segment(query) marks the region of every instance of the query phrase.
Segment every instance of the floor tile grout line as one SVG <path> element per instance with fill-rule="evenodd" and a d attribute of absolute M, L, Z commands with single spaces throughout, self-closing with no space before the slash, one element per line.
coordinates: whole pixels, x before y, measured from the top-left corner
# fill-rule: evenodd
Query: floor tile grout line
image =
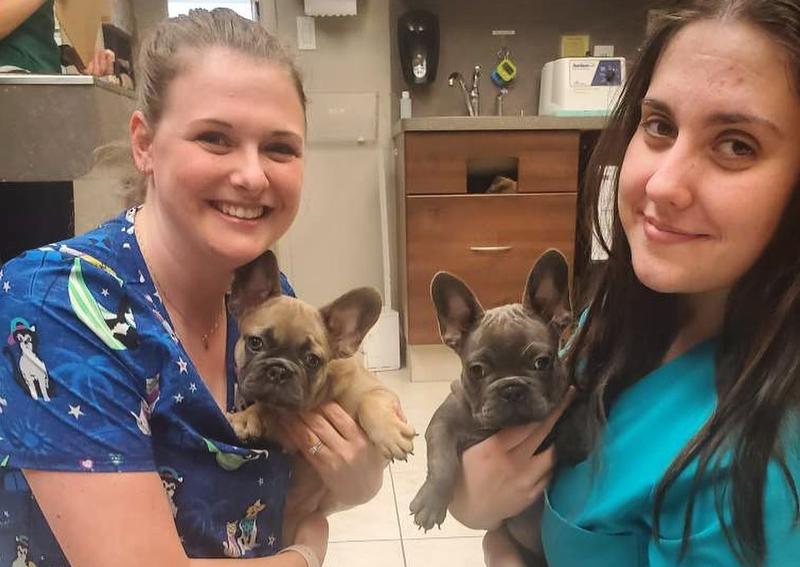
<path fill-rule="evenodd" d="M 408 567 L 406 556 L 404 539 L 399 514 L 398 498 L 393 476 L 394 472 L 391 463 L 389 466 L 389 476 L 391 484 L 394 503 L 397 526 L 403 562 L 403 567 Z"/>
<path fill-rule="evenodd" d="M 400 542 L 399 538 L 382 538 L 378 539 L 363 539 L 341 540 L 329 541 L 329 544 L 334 544 L 349 543 L 347 544 L 356 543 L 383 543 Z"/>

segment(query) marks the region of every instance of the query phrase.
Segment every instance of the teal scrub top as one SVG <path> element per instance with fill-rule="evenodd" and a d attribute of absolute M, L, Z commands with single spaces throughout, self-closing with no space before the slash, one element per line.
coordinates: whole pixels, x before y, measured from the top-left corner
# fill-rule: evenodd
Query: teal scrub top
<path fill-rule="evenodd" d="M 716 340 L 704 342 L 649 374 L 626 390 L 611 408 L 603 436 L 593 454 L 585 462 L 559 470 L 545 496 L 542 536 L 549 567 L 667 567 L 726 567 L 740 565 L 726 539 L 716 511 L 714 485 L 708 478 L 702 483 L 695 502 L 690 543 L 687 554 L 679 564 L 685 509 L 696 466 L 691 464 L 668 490 L 662 510 L 659 540 L 652 535 L 653 508 L 656 487 L 674 458 L 710 417 L 716 405 L 715 372 Z M 794 521 L 793 499 L 779 466 L 773 462 L 768 467 L 764 511 L 768 553 L 765 567 L 800 567 L 800 527 Z M 782 440 L 794 482 L 800 487 L 800 431 L 796 420 L 785 429 Z M 728 506 L 724 517 L 731 518 Z"/>
<path fill-rule="evenodd" d="M 26 20 L 6 37 L 0 40 L 0 66 L 13 66 L 33 73 L 56 74 L 61 74 L 60 52 L 54 38 L 55 25 L 54 6 L 54 0 L 47 0 Z"/>

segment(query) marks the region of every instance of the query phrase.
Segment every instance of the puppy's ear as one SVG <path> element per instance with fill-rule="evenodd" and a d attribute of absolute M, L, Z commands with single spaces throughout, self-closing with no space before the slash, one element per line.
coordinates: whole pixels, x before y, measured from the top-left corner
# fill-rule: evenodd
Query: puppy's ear
<path fill-rule="evenodd" d="M 238 318 L 267 300 L 281 295 L 280 280 L 280 274 L 276 257 L 272 251 L 268 251 L 263 254 L 248 264 L 239 268 L 235 272 L 231 290 L 229 305 L 231 313 Z"/>
<path fill-rule="evenodd" d="M 355 353 L 369 329 L 373 326 L 380 316 L 382 303 L 380 294 L 373 288 L 364 287 L 349 291 L 328 305 L 319 310 L 327 330 L 330 344 L 335 358 L 345 358 L 351 356 Z"/>
<path fill-rule="evenodd" d="M 472 291 L 462 280 L 447 272 L 438 272 L 431 281 L 431 294 L 438 318 L 440 335 L 444 344 L 459 352 L 467 336 L 475 327 L 483 316 L 484 310 Z"/>
<path fill-rule="evenodd" d="M 572 318 L 568 276 L 569 270 L 566 258 L 558 250 L 550 249 L 540 256 L 529 274 L 522 301 L 524 308 L 540 316 L 562 330 L 568 325 Z"/>

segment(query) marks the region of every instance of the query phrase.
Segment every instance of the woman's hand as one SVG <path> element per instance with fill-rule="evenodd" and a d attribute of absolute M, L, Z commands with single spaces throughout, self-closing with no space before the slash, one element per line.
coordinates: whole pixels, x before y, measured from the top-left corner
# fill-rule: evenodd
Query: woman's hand
<path fill-rule="evenodd" d="M 539 454 L 533 455 L 575 395 L 571 388 L 565 398 L 543 422 L 507 428 L 466 450 L 462 457 L 462 473 L 449 509 L 452 515 L 463 524 L 474 529 L 494 529 L 503 520 L 519 513 L 540 497 L 549 482 L 555 463 L 555 455 L 553 446 Z"/>
<path fill-rule="evenodd" d="M 322 405 L 317 411 L 292 416 L 287 414 L 280 418 L 280 426 L 291 443 L 319 474 L 330 496 L 335 502 L 347 506 L 353 506 L 366 502 L 378 492 L 382 484 L 383 472 L 387 462 L 356 422 L 334 401 Z"/>
<path fill-rule="evenodd" d="M 95 51 L 92 60 L 87 63 L 83 71 L 83 74 L 98 76 L 113 75 L 113 65 L 115 60 L 115 56 L 114 52 L 108 49 L 99 49 Z"/>

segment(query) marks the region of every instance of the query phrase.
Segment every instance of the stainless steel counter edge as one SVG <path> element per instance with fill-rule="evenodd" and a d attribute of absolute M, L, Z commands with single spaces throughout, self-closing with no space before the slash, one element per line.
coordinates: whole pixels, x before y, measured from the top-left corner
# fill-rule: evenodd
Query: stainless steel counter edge
<path fill-rule="evenodd" d="M 607 119 L 603 117 L 563 117 L 541 116 L 481 116 L 477 117 L 457 116 L 437 116 L 402 119 L 394 123 L 391 136 L 395 137 L 405 132 L 436 131 L 474 131 L 497 130 L 598 130 L 604 127 Z"/>
<path fill-rule="evenodd" d="M 90 85 L 94 85 L 118 94 L 134 99 L 136 96 L 134 91 L 95 77 L 88 75 L 59 75 L 37 74 L 15 73 L 0 73 L 0 85 L 59 85 L 57 86 L 80 85 L 85 86 Z"/>

